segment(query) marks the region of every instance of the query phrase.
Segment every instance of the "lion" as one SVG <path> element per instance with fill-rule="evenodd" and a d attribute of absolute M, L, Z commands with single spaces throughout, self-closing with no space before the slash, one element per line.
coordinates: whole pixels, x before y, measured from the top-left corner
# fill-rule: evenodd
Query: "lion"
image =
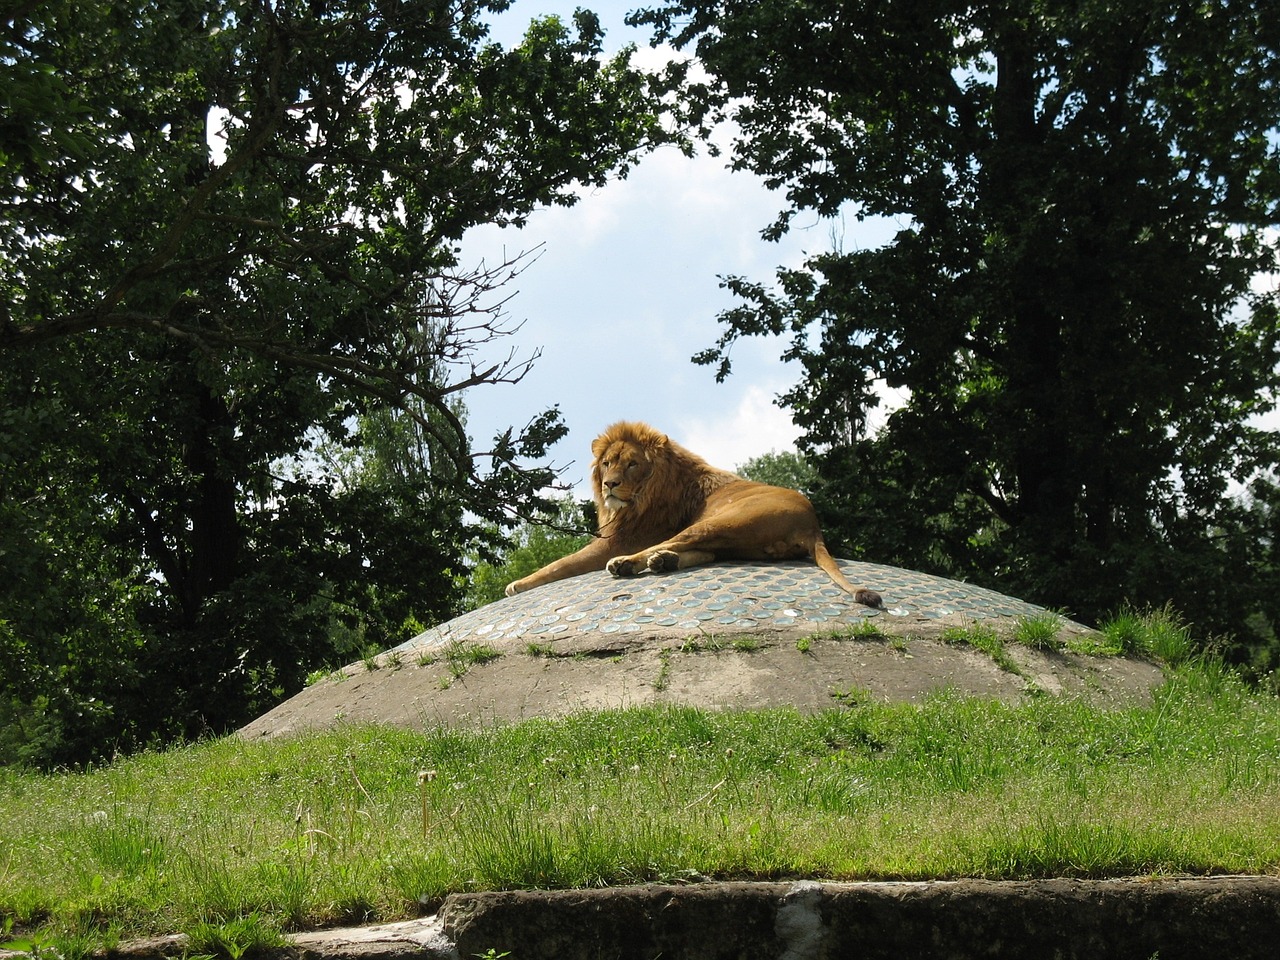
<path fill-rule="evenodd" d="M 645 423 L 621 421 L 610 426 L 592 443 L 591 481 L 599 519 L 597 537 L 579 551 L 551 563 L 506 587 L 508 597 L 546 583 L 602 569 L 618 577 L 685 569 L 722 559 L 779 561 L 806 558 L 818 565 L 833 581 L 864 605 L 883 610 L 880 594 L 849 581 L 826 548 L 812 503 L 798 491 L 750 481 L 710 464 Z"/>

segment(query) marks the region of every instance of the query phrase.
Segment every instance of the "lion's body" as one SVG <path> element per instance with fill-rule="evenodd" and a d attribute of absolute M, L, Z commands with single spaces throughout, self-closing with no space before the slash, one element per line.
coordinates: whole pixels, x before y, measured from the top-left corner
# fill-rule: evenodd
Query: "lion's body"
<path fill-rule="evenodd" d="M 581 573 L 605 569 L 617 576 L 682 569 L 722 559 L 747 560 L 808 559 L 818 564 L 835 582 L 862 603 L 879 608 L 882 604 L 878 593 L 850 583 L 825 547 L 815 512 L 807 497 L 796 491 L 750 481 L 714 467 L 644 423 L 622 422 L 611 426 L 593 442 L 592 484 L 599 518 L 599 535 L 583 549 L 552 563 L 507 587 L 508 595 Z"/>

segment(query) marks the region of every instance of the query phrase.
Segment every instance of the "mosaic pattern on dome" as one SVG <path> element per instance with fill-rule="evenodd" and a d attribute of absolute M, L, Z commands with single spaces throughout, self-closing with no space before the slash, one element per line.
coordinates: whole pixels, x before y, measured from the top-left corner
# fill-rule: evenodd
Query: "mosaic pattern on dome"
<path fill-rule="evenodd" d="M 851 580 L 881 592 L 887 609 L 880 612 L 857 603 L 814 565 L 801 562 L 759 563 L 718 563 L 686 570 L 621 579 L 601 571 L 554 582 L 480 608 L 429 630 L 396 648 L 402 650 L 462 641 L 486 642 L 512 638 L 544 643 L 569 636 L 621 633 L 664 633 L 685 631 L 734 632 L 787 629 L 826 630 L 855 625 L 869 618 L 939 620 L 957 615 L 974 621 L 1035 616 L 1045 609 L 982 587 L 885 565 L 843 560 L 839 564 Z"/>

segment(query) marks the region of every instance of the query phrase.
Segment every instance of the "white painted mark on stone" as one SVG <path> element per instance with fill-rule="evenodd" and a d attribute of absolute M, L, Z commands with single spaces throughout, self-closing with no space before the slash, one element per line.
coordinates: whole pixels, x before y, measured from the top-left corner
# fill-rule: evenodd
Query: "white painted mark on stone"
<path fill-rule="evenodd" d="M 782 948 L 778 960 L 815 960 L 822 955 L 822 949 L 829 932 L 821 916 L 822 886 L 814 881 L 799 881 L 791 885 L 775 917 L 775 934 Z"/>

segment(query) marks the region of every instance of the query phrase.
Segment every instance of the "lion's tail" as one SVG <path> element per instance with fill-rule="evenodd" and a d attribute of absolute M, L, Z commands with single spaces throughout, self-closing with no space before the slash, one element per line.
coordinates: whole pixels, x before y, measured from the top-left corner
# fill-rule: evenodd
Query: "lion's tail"
<path fill-rule="evenodd" d="M 822 570 L 839 586 L 851 594 L 860 603 L 876 609 L 885 609 L 881 596 L 876 592 L 867 588 L 853 584 L 845 575 L 826 547 L 820 536 L 815 541 L 813 548 L 813 559 Z"/>

